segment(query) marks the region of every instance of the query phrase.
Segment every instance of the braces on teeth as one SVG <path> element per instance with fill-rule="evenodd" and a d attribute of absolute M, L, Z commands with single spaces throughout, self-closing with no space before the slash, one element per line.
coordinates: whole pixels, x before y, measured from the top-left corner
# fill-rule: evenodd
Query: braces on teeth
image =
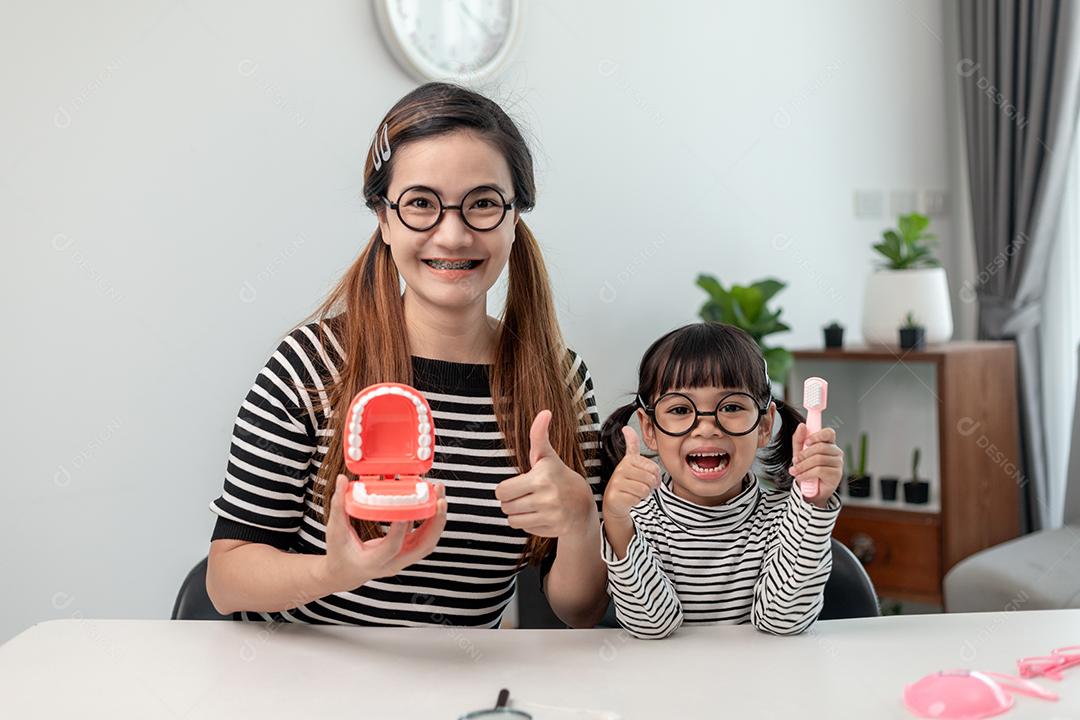
<path fill-rule="evenodd" d="M 471 260 L 447 261 L 443 260 L 428 260 L 427 263 L 431 266 L 437 269 L 447 269 L 451 270 L 460 269 L 469 269 L 474 266 L 475 261 Z"/>

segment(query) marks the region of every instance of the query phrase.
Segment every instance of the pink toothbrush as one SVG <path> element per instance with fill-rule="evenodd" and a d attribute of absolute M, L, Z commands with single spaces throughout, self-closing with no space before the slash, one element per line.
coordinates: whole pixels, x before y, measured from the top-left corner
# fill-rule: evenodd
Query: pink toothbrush
<path fill-rule="evenodd" d="M 806 379 L 804 383 L 803 406 L 806 412 L 807 439 L 822 428 L 822 412 L 827 406 L 827 394 L 828 384 L 824 379 L 817 377 L 811 377 Z M 800 488 L 804 497 L 810 500 L 818 495 L 819 488 L 819 482 L 817 478 L 800 479 Z M 804 442 L 803 450 L 808 446 L 809 442 Z"/>

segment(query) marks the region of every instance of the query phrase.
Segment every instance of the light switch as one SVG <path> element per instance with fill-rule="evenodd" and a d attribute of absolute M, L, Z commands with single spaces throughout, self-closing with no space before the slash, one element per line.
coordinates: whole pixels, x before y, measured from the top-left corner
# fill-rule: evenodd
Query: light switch
<path fill-rule="evenodd" d="M 948 210 L 948 195 L 947 191 L 939 190 L 924 190 L 919 192 L 918 205 L 918 211 L 923 214 L 929 217 L 941 217 L 947 214 Z"/>
<path fill-rule="evenodd" d="M 883 193 L 879 190 L 856 190 L 854 202 L 855 204 L 855 217 L 859 219 L 880 219 L 883 214 Z"/>
<path fill-rule="evenodd" d="M 916 201 L 915 192 L 906 190 L 895 190 L 890 193 L 890 211 L 892 216 L 897 216 L 911 213 L 916 211 Z"/>

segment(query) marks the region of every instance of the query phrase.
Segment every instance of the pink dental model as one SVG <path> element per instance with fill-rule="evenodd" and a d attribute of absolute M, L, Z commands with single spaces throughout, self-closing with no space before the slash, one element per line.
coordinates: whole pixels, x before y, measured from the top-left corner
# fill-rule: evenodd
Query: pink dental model
<path fill-rule="evenodd" d="M 407 385 L 392 383 L 380 383 L 366 388 L 355 396 L 350 404 L 343 448 L 347 469 L 358 476 L 357 480 L 348 482 L 345 506 L 347 514 L 358 519 L 389 522 L 427 519 L 435 515 L 438 501 L 436 488 L 422 477 L 432 468 L 435 436 L 430 407 L 419 391 Z"/>

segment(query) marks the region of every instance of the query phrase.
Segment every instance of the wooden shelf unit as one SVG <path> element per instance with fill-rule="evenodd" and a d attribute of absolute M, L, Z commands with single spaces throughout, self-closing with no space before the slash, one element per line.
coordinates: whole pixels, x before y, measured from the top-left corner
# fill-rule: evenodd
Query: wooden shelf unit
<path fill-rule="evenodd" d="M 823 424 L 836 426 L 840 447 L 849 444 L 858 455 L 858 435 L 875 423 L 879 432 L 870 434 L 868 473 L 872 474 L 873 496 L 878 499 L 881 473 L 874 466 L 875 444 L 879 450 L 886 435 L 885 454 L 893 458 L 893 470 L 883 474 L 900 476 L 897 504 L 879 499 L 867 502 L 841 494 L 844 505 L 833 535 L 861 557 L 880 596 L 942 605 L 941 578 L 956 563 L 974 553 L 1020 535 L 1019 501 L 1021 485 L 1015 347 L 1011 342 L 957 342 L 928 347 L 919 351 L 903 351 L 894 346 L 858 347 L 839 350 L 796 350 L 787 397 L 800 403 L 802 378 L 817 374 L 829 381 L 829 408 Z M 930 503 L 924 506 L 904 504 L 902 484 L 911 474 L 897 472 L 896 459 L 913 445 L 911 436 L 926 444 L 919 476 L 932 478 Z M 858 457 L 845 458 L 845 474 L 851 473 Z M 833 407 L 853 418 L 829 417 Z M 852 403 L 852 392 L 862 393 Z"/>

